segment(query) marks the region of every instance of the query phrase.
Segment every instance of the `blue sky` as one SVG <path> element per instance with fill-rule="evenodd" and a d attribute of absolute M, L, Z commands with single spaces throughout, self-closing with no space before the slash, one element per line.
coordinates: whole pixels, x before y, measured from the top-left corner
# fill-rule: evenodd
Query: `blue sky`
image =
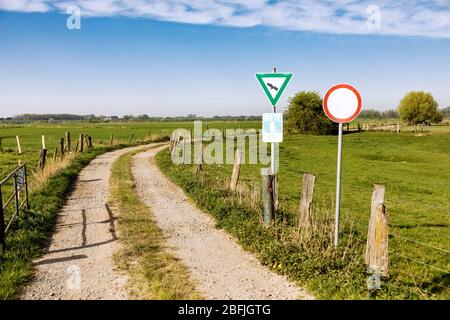
<path fill-rule="evenodd" d="M 81 8 L 81 30 L 69 30 L 66 26 L 67 15 L 65 11 L 68 1 L 24 1 L 0 0 L 0 107 L 0 117 L 24 113 L 142 114 L 171 116 L 192 113 L 200 115 L 256 115 L 272 110 L 255 77 L 255 72 L 268 71 L 275 65 L 279 71 L 293 72 L 294 76 L 279 104 L 280 109 L 286 105 L 288 97 L 301 90 L 317 90 L 322 94 L 335 83 L 344 82 L 352 84 L 361 91 L 365 108 L 386 109 L 395 108 L 403 95 L 411 90 L 424 90 L 432 93 L 442 108 L 450 105 L 450 1 L 380 1 L 381 29 L 372 30 L 367 27 L 368 5 L 365 1 L 273 1 L 253 0 L 242 2 L 238 0 L 122 1 L 70 1 Z"/>

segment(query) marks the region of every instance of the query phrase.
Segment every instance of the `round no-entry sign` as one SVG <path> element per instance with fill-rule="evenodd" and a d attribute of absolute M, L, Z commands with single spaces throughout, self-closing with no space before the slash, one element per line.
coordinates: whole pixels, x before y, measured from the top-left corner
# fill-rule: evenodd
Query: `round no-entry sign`
<path fill-rule="evenodd" d="M 328 117 L 333 121 L 339 123 L 347 123 L 353 121 L 359 114 L 361 110 L 362 106 L 362 101 L 361 96 L 357 90 L 353 86 L 346 84 L 339 84 L 334 86 L 328 90 L 323 101 L 323 107 L 324 111 Z"/>

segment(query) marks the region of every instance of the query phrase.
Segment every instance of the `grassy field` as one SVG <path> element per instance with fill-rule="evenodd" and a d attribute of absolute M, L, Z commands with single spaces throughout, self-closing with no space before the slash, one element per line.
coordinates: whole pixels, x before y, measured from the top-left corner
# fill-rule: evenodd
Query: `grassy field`
<path fill-rule="evenodd" d="M 231 194 L 217 185 L 216 180 L 225 181 L 231 176 L 232 165 L 205 165 L 202 177 L 195 177 L 191 165 L 173 166 L 168 153 L 161 153 L 158 157 L 159 164 L 166 174 L 183 187 L 198 204 L 215 215 L 219 225 L 235 235 L 247 249 L 256 252 L 264 263 L 306 285 L 321 298 L 365 298 L 369 297 L 411 299 L 431 298 L 450 299 L 450 210 L 450 127 L 432 127 L 430 133 L 411 133 L 408 129 L 399 134 L 388 132 L 373 132 L 353 133 L 344 135 L 341 216 L 345 222 L 342 229 L 342 259 L 333 258 L 312 263 L 317 258 L 306 253 L 288 235 L 295 233 L 296 215 L 298 210 L 302 175 L 306 172 L 316 174 L 316 188 L 314 196 L 314 215 L 332 218 L 334 210 L 337 138 L 332 136 L 293 135 L 286 137 L 280 148 L 279 192 L 281 209 L 286 220 L 267 231 L 255 226 L 261 211 L 251 209 L 248 204 L 236 202 Z M 369 217 L 373 184 L 383 184 L 386 188 L 386 204 L 389 216 L 390 232 L 389 254 L 390 260 L 390 277 L 379 292 L 369 294 L 365 281 L 363 255 Z M 260 166 L 242 165 L 241 170 L 241 183 L 260 189 Z M 321 248 L 316 254 L 327 255 L 327 248 Z M 346 260 L 345 254 L 356 256 L 355 260 Z M 299 258 L 297 251 L 305 255 Z"/>

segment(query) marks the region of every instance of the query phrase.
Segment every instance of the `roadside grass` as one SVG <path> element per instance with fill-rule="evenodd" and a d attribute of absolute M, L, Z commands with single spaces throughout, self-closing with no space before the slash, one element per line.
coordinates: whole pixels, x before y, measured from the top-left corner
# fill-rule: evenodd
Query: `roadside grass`
<path fill-rule="evenodd" d="M 33 274 L 33 268 L 32 261 L 42 254 L 42 249 L 48 245 L 49 236 L 53 230 L 56 219 L 57 213 L 64 204 L 67 196 L 72 191 L 79 172 L 96 157 L 107 152 L 144 143 L 140 140 L 132 144 L 118 144 L 113 147 L 99 147 L 83 153 L 79 153 L 61 167 L 58 167 L 45 175 L 46 180 L 38 177 L 34 182 L 35 188 L 29 195 L 30 210 L 20 213 L 12 225 L 6 237 L 8 249 L 0 252 L 0 299 L 14 299 L 19 297 L 21 287 L 31 279 Z"/>
<path fill-rule="evenodd" d="M 8 249 L 0 253 L 0 299 L 7 299 L 16 298 L 19 293 L 20 287 L 27 282 L 31 278 L 33 271 L 32 260 L 38 257 L 42 253 L 41 249 L 45 247 L 48 243 L 48 237 L 53 228 L 58 210 L 63 206 L 66 197 L 71 191 L 79 173 L 94 158 L 99 155 L 112 150 L 112 148 L 99 148 L 79 155 L 72 160 L 70 164 L 55 175 L 50 177 L 37 191 L 31 193 L 29 199 L 31 207 L 29 211 L 21 213 L 13 224 L 6 238 Z"/>
<path fill-rule="evenodd" d="M 139 198 L 135 189 L 131 168 L 133 156 L 140 151 L 125 154 L 115 161 L 112 167 L 110 182 L 111 197 L 110 202 L 114 212 L 119 212 L 118 219 L 118 230 L 121 241 L 121 247 L 114 257 L 116 264 L 123 270 L 127 271 L 129 275 L 128 285 L 133 299 L 172 300 L 200 299 L 200 295 L 196 291 L 194 285 L 189 278 L 187 268 L 176 258 L 170 253 L 164 242 L 163 234 L 153 219 L 150 210 Z"/>
<path fill-rule="evenodd" d="M 281 273 L 286 274 L 309 289 L 319 298 L 346 299 L 450 299 L 450 258 L 450 215 L 448 181 L 450 181 L 450 132 L 446 130 L 437 130 L 428 135 L 417 135 L 413 133 L 366 132 L 344 135 L 344 149 L 341 217 L 344 221 L 341 226 L 341 244 L 337 250 L 331 250 L 325 232 L 306 237 L 306 242 L 295 237 L 297 232 L 296 221 L 300 197 L 302 174 L 308 172 L 316 175 L 316 186 L 313 205 L 313 218 L 332 225 L 333 218 L 336 165 L 336 136 L 288 135 L 280 146 L 280 167 L 279 176 L 280 218 L 273 226 L 267 229 L 261 226 L 261 204 L 244 194 L 243 201 L 237 201 L 238 194 L 231 193 L 225 186 L 231 175 L 232 165 L 203 165 L 203 174 L 196 176 L 192 165 L 174 166 L 167 151 L 157 154 L 157 163 L 165 174 L 184 189 L 199 207 L 211 213 L 216 219 L 218 227 L 223 228 L 239 239 L 244 248 L 256 254 L 262 263 Z M 386 201 L 390 226 L 390 278 L 382 281 L 381 290 L 369 291 L 366 284 L 367 276 L 363 259 L 373 184 L 384 184 L 386 188 Z M 260 165 L 243 164 L 241 168 L 240 188 L 261 191 Z M 323 243 L 318 247 L 316 239 Z"/>

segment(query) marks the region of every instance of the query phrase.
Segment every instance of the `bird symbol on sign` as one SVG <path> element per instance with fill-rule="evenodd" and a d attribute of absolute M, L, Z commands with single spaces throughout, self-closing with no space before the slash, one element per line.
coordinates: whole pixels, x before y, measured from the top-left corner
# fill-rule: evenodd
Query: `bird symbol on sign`
<path fill-rule="evenodd" d="M 271 88 L 273 90 L 278 91 L 279 90 L 278 87 L 275 86 L 270 83 L 267 83 L 267 86 Z"/>

